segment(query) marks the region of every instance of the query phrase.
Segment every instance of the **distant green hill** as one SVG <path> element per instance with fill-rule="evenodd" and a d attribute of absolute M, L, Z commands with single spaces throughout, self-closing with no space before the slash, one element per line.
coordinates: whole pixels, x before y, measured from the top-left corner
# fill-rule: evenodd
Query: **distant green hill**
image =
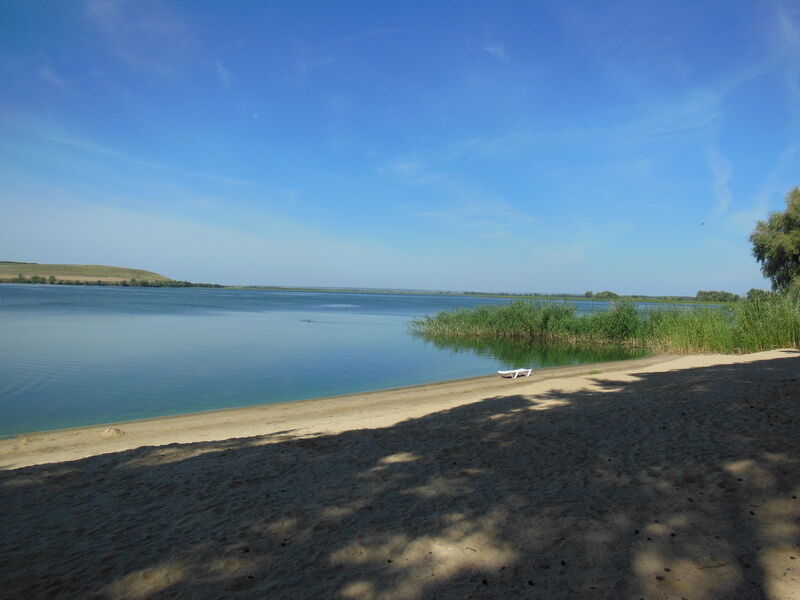
<path fill-rule="evenodd" d="M 111 266 L 94 265 L 45 264 L 5 261 L 0 261 L 0 281 L 15 279 L 20 275 L 29 280 L 33 276 L 48 278 L 52 275 L 55 279 L 65 281 L 99 281 L 111 283 L 134 279 L 141 281 L 172 281 L 167 277 L 150 271 Z"/>

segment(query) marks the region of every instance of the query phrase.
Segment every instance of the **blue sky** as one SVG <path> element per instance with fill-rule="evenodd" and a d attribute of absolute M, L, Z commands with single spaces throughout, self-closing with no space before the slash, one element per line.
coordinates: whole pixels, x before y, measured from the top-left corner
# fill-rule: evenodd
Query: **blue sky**
<path fill-rule="evenodd" d="M 121 265 L 154 270 L 175 278 L 226 283 L 557 292 L 611 289 L 621 293 L 694 294 L 697 290 L 767 288 L 746 240 L 756 221 L 781 208 L 786 191 L 800 183 L 800 3 L 744 0 L 667 2 L 245 2 L 76 0 L 59 2 L 5 1 L 0 16 L 0 202 L 3 216 L 0 259 Z"/>

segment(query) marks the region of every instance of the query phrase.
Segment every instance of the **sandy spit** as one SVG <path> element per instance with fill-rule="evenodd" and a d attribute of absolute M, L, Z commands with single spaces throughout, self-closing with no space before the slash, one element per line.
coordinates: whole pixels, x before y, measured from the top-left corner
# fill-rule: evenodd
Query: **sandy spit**
<path fill-rule="evenodd" d="M 800 351 L 781 350 L 747 355 L 667 357 L 541 371 L 526 379 L 481 378 L 341 397 L 31 434 L 0 441 L 0 595 L 4 598 L 341 598 L 345 599 L 506 598 L 800 599 Z"/>

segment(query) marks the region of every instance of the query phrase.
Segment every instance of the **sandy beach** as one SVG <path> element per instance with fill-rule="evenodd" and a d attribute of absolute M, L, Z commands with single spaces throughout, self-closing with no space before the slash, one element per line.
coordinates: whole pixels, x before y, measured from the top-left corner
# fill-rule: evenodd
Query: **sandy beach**
<path fill-rule="evenodd" d="M 497 598 L 800 599 L 800 351 L 779 350 L 747 355 L 670 356 L 546 370 L 515 380 L 486 377 L 364 394 L 30 434 L 0 441 L 0 596 L 10 598 L 321 598 L 342 599 Z"/>

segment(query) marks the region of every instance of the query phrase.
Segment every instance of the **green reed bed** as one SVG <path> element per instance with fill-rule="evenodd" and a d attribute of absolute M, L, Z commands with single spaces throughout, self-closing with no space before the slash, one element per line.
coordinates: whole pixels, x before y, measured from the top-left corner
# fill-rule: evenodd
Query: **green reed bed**
<path fill-rule="evenodd" d="M 615 343 L 647 348 L 654 351 L 683 353 L 700 352 L 750 352 L 782 347 L 797 347 L 800 343 L 800 303 L 785 296 L 778 296 L 760 300 L 748 300 L 720 308 L 667 309 L 648 311 L 637 310 L 631 302 L 617 302 L 608 310 L 579 315 L 572 304 L 537 303 L 521 301 L 503 305 L 488 305 L 466 310 L 445 311 L 413 322 L 412 327 L 423 336 L 433 339 L 442 336 L 525 338 L 587 344 Z"/>

